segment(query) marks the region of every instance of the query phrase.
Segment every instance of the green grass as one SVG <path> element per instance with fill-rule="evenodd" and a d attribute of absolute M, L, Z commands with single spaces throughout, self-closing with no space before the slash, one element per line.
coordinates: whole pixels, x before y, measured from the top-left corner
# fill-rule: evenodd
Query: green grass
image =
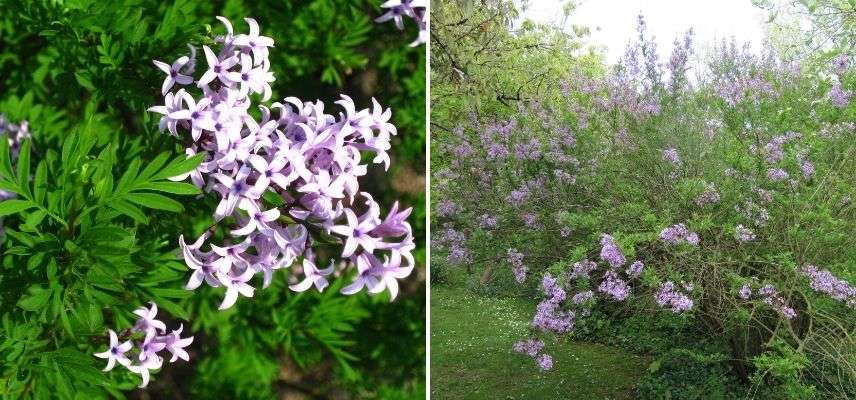
<path fill-rule="evenodd" d="M 545 340 L 546 351 L 554 357 L 554 370 L 541 373 L 532 358 L 512 352 L 512 344 L 527 336 L 528 326 L 535 306 L 530 300 L 515 298 L 497 298 L 477 296 L 463 289 L 440 286 L 431 289 L 431 397 L 438 399 L 632 399 L 634 386 L 648 365 L 648 359 L 612 347 L 591 343 Z"/>

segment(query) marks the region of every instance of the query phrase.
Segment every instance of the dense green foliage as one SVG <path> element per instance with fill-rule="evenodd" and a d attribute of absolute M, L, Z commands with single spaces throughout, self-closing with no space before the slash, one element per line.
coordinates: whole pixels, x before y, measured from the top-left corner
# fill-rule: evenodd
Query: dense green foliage
<path fill-rule="evenodd" d="M 446 2 L 434 9 L 432 41 L 448 43 L 465 32 L 476 37 L 447 52 L 432 53 L 432 113 L 432 225 L 432 279 L 437 283 L 463 283 L 483 295 L 515 294 L 542 300 L 542 276 L 552 275 L 568 295 L 560 311 L 576 313 L 571 338 L 606 342 L 654 356 L 636 394 L 642 398 L 852 398 L 856 393 L 854 295 L 837 300 L 814 288 L 803 267 L 814 264 L 853 288 L 856 217 L 853 204 L 856 102 L 841 94 L 856 89 L 856 78 L 848 46 L 833 46 L 800 59 L 787 58 L 770 48 L 757 55 L 735 43 L 714 44 L 706 54 L 697 57 L 684 39 L 678 39 L 671 57 L 658 58 L 642 23 L 627 55 L 618 66 L 606 66 L 597 56 L 578 52 L 580 38 L 524 22 L 516 26 L 496 16 L 513 7 L 507 2 L 489 2 L 487 7 L 465 8 Z M 689 309 L 673 311 L 656 302 L 666 282 L 673 282 L 692 302 Z M 701 240 L 669 244 L 668 228 L 682 223 Z M 599 261 L 591 276 L 572 277 L 576 262 Z M 534 328 L 527 334 L 543 339 L 555 360 L 560 360 L 562 348 L 549 349 L 553 335 Z M 628 298 L 610 295 L 613 277 L 628 283 Z M 526 273 L 522 285 L 515 284 L 515 254 L 521 254 Z M 604 255 L 618 251 L 627 259 L 611 269 Z M 595 300 L 572 305 L 571 296 L 591 290 Z M 636 259 L 645 263 L 638 277 L 624 270 Z M 613 237 L 617 250 L 604 251 L 603 234 Z M 564 374 L 569 367 L 556 361 L 548 374 Z M 745 285 L 752 293 L 744 297 L 740 291 Z M 754 231 L 743 237 L 739 226 Z M 544 300 L 534 313 L 542 317 Z M 849 57 L 850 67 L 838 65 Z M 480 38 L 496 38 L 498 45 Z"/>
<path fill-rule="evenodd" d="M 146 392 L 154 398 L 268 398 L 290 394 L 344 398 L 419 398 L 424 396 L 424 273 L 416 273 L 403 283 L 401 296 L 391 305 L 387 297 L 341 296 L 337 281 L 324 294 L 289 292 L 287 274 L 276 275 L 270 287 L 225 312 L 216 311 L 222 293 L 184 290 L 189 268 L 176 255 L 178 235 L 195 236 L 211 225 L 215 199 L 198 196 L 194 186 L 164 180 L 195 167 L 200 159 L 185 160 L 181 142 L 157 131 L 157 119 L 145 109 L 159 103 L 162 75 L 151 60 L 172 60 L 187 52 L 187 44 L 209 44 L 219 24 L 214 17 L 220 14 L 235 21 L 252 15 L 277 45 L 270 58 L 277 80 L 273 85 L 274 100 L 289 96 L 333 102 L 341 92 L 350 95 L 359 106 L 369 106 L 372 96 L 391 109 L 399 134 L 393 141 L 391 173 L 370 170 L 366 185 L 385 205 L 397 200 L 416 209 L 410 219 L 416 235 L 418 262 L 424 266 L 424 195 L 421 184 L 424 173 L 425 115 L 425 47 L 407 48 L 416 28 L 411 26 L 406 33 L 373 21 L 381 12 L 378 2 L 341 0 L 287 1 L 55 1 L 0 1 L 0 112 L 13 122 L 28 121 L 31 133 L 12 168 L 7 147 L 0 147 L 0 189 L 17 193 L 17 199 L 0 202 L 5 235 L 0 241 L 0 360 L 0 398 L 90 398 L 146 396 L 135 389 L 140 379 L 121 369 L 102 374 L 103 362 L 91 355 L 105 347 L 107 328 L 124 329 L 133 323 L 132 309 L 152 300 L 194 337 L 190 363 L 173 364 L 156 374 Z"/>

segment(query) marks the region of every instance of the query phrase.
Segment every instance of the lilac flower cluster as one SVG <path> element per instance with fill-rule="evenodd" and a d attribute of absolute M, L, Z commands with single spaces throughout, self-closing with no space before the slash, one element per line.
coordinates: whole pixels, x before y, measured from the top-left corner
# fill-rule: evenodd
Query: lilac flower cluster
<path fill-rule="evenodd" d="M 819 270 L 815 265 L 805 265 L 800 271 L 802 274 L 810 279 L 810 286 L 813 290 L 827 294 L 834 299 L 848 304 L 848 306 L 856 308 L 856 288 L 844 280 L 836 277 L 828 270 Z"/>
<path fill-rule="evenodd" d="M 497 217 L 487 214 L 482 214 L 479 218 L 479 227 L 483 229 L 495 229 L 498 225 L 498 221 Z"/>
<path fill-rule="evenodd" d="M 459 209 L 457 205 L 452 200 L 445 199 L 438 202 L 436 208 L 436 216 L 440 218 L 444 218 L 453 216 L 457 213 Z"/>
<path fill-rule="evenodd" d="M 389 167 L 390 137 L 398 132 L 390 122 L 391 112 L 373 100 L 373 109 L 357 110 L 352 100 L 345 95 L 337 102 L 345 111 L 337 116 L 325 114 L 323 102 L 303 102 L 293 96 L 271 106 L 280 111 L 276 118 L 268 107 L 260 106 L 261 119 L 257 121 L 249 112 L 252 103 L 251 94 L 259 93 L 266 102 L 271 95 L 270 83 L 274 80 L 267 51 L 275 44 L 271 38 L 262 36 L 255 20 L 246 18 L 250 33 L 235 34 L 228 19 L 217 17 L 226 26 L 226 34 L 215 38 L 215 42 L 222 45 L 219 51 L 203 46 L 208 69 L 194 82 L 195 59 L 184 56 L 171 65 L 155 60 L 155 65 L 167 74 L 161 92 L 165 94 L 165 104 L 148 109 L 161 115 L 160 128 L 176 135 L 189 132 L 187 155 L 205 154 L 204 162 L 195 170 L 174 180 L 190 178 L 193 184 L 221 197 L 213 216 L 218 224 L 232 222 L 236 225 L 223 245 L 210 244 L 210 252 L 201 249 L 212 232 L 208 231 L 190 245 L 179 239 L 185 261 L 194 272 L 186 287 L 192 291 L 204 282 L 213 287 L 226 287 L 226 295 L 220 309 L 230 308 L 240 295 L 252 298 L 254 289 L 248 282 L 257 272 L 264 275 L 263 287 L 269 286 L 273 270 L 287 268 L 301 257 L 304 280 L 289 287 L 295 291 L 304 291 L 313 286 L 322 291 L 336 266 L 332 259 L 329 268 L 318 268 L 312 247 L 320 233 L 332 234 L 343 243 L 342 265 L 355 264 L 358 272 L 352 283 L 341 290 L 345 294 L 353 294 L 365 288 L 373 295 L 388 289 L 394 300 L 398 290 L 397 280 L 409 275 L 415 265 L 411 251 L 415 248 L 410 225 L 405 221 L 412 209 L 399 210 L 397 202 L 385 218 L 381 218 L 380 208 L 369 193 L 360 191 L 358 177 L 366 175 L 368 165 L 361 163 L 363 152 L 375 152 L 372 162 Z M 268 207 L 266 195 L 278 198 L 285 204 L 280 207 Z M 201 91 L 201 98 L 195 98 L 190 92 L 192 83 Z M 188 87 L 170 91 L 175 85 Z M 389 252 L 380 259 L 380 251 Z"/>
<path fill-rule="evenodd" d="M 784 170 L 780 168 L 770 168 L 767 172 L 767 177 L 772 181 L 782 181 L 788 178 L 789 174 Z"/>
<path fill-rule="evenodd" d="M 447 261 L 452 265 L 460 265 L 472 262 L 472 258 L 469 251 L 465 246 L 466 237 L 465 234 L 455 229 L 448 222 L 442 230 L 432 237 L 432 244 L 440 248 L 445 248 L 448 252 Z"/>
<path fill-rule="evenodd" d="M 150 370 L 156 370 L 162 367 L 163 359 L 158 353 L 166 349 L 172 356 L 169 362 L 173 363 L 180 359 L 189 361 L 189 355 L 185 349 L 193 342 L 193 337 L 181 337 L 183 325 L 167 334 L 166 325 L 155 318 L 158 310 L 156 304 L 151 303 L 151 308 L 140 307 L 133 312 L 139 317 L 134 326 L 121 334 L 122 338 L 139 333 L 145 337 L 139 342 L 129 340 L 119 343 L 119 336 L 113 330 L 109 330 L 109 348 L 105 351 L 93 355 L 97 357 L 107 359 L 107 365 L 103 371 L 109 371 L 113 369 L 117 362 L 132 372 L 141 375 L 142 381 L 140 388 L 146 387 L 150 379 Z M 125 355 L 136 345 L 135 354 Z M 136 362 L 131 360 L 136 358 Z"/>
<path fill-rule="evenodd" d="M 739 291 L 738 294 L 740 298 L 746 300 L 750 299 L 752 292 L 751 285 L 748 284 L 744 284 Z"/>
<path fill-rule="evenodd" d="M 573 264 L 572 269 L 569 276 L 572 279 L 587 279 L 590 277 L 590 273 L 596 269 L 598 263 L 588 260 L 583 260 Z"/>
<path fill-rule="evenodd" d="M 663 160 L 668 162 L 676 166 L 681 166 L 682 162 L 677 149 L 673 148 L 669 148 L 662 151 L 662 156 Z"/>
<path fill-rule="evenodd" d="M 706 184 L 704 191 L 695 198 L 694 201 L 698 206 L 705 206 L 705 205 L 718 203 L 720 199 L 720 195 L 716 188 L 714 184 Z"/>
<path fill-rule="evenodd" d="M 625 272 L 630 278 L 638 278 L 643 273 L 644 265 L 642 261 L 637 260 L 630 265 Z"/>
<path fill-rule="evenodd" d="M 630 288 L 627 282 L 622 279 L 613 271 L 607 271 L 604 276 L 603 280 L 599 286 L 598 291 L 607 295 L 618 301 L 623 301 L 630 295 Z"/>
<path fill-rule="evenodd" d="M 620 248 L 616 244 L 612 236 L 606 234 L 602 234 L 600 242 L 602 247 L 601 249 L 600 256 L 602 260 L 610 264 L 611 268 L 619 268 L 625 264 L 626 259 Z"/>
<path fill-rule="evenodd" d="M 403 17 L 412 18 L 419 28 L 418 38 L 409 45 L 414 47 L 424 43 L 428 40 L 427 13 L 427 0 L 387 0 L 380 6 L 387 10 L 384 14 L 374 20 L 379 23 L 385 22 L 392 20 L 399 31 L 404 29 Z"/>
<path fill-rule="evenodd" d="M 575 294 L 572 298 L 572 302 L 577 305 L 580 305 L 585 303 L 593 299 L 594 297 L 594 292 L 590 290 L 582 292 Z"/>
<path fill-rule="evenodd" d="M 745 243 L 756 239 L 756 234 L 750 229 L 745 227 L 741 224 L 738 224 L 735 229 L 735 237 L 739 242 Z"/>
<path fill-rule="evenodd" d="M 550 331 L 558 333 L 563 333 L 568 332 L 573 329 L 575 314 L 574 312 L 561 310 L 561 305 L 565 300 L 567 295 L 564 289 L 560 287 L 555 279 L 549 274 L 545 274 L 542 281 L 542 287 L 546 298 L 537 306 L 535 315 L 532 322 L 533 326 L 544 331 Z"/>
<path fill-rule="evenodd" d="M 660 285 L 660 291 L 655 295 L 655 299 L 658 305 L 662 307 L 670 307 L 673 313 L 679 313 L 691 310 L 694 304 L 693 300 L 684 293 L 680 292 L 675 284 L 671 281 L 668 281 Z M 684 284 L 683 287 L 687 292 L 691 292 L 693 288 L 691 284 Z"/>
<path fill-rule="evenodd" d="M 536 339 L 528 339 L 528 340 L 516 342 L 513 346 L 513 350 L 518 353 L 525 354 L 533 358 L 537 356 L 543 349 L 545 345 L 543 341 Z"/>
<path fill-rule="evenodd" d="M 692 245 L 698 245 L 699 241 L 698 235 L 694 232 L 689 231 L 685 224 L 681 223 L 662 229 L 660 236 L 661 240 L 669 244 L 678 244 L 684 241 Z"/>
<path fill-rule="evenodd" d="M 843 89 L 840 82 L 835 82 L 832 86 L 828 94 L 832 103 L 835 107 L 842 108 L 847 107 L 853 95 L 851 91 Z"/>
<path fill-rule="evenodd" d="M 795 310 L 787 305 L 784 299 L 773 285 L 768 284 L 758 289 L 758 293 L 761 297 L 764 303 L 769 305 L 782 316 L 788 319 L 792 319 L 796 317 L 796 313 Z"/>
<path fill-rule="evenodd" d="M 523 264 L 523 259 L 524 255 L 515 249 L 508 249 L 507 252 L 509 262 L 512 266 L 515 277 L 515 279 L 518 283 L 522 283 L 525 281 L 527 270 Z"/>

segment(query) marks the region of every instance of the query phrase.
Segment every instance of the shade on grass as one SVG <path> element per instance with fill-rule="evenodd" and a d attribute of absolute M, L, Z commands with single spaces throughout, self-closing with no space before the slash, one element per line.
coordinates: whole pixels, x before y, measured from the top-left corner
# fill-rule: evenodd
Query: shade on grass
<path fill-rule="evenodd" d="M 525 299 L 484 297 L 475 295 L 458 288 L 434 287 L 431 294 L 431 384 L 432 398 L 443 399 L 540 399 L 563 398 L 596 399 L 632 399 L 633 388 L 647 366 L 648 359 L 612 347 L 589 343 L 546 340 L 547 350 L 554 358 L 554 370 L 542 374 L 531 359 L 512 352 L 513 343 L 526 336 L 534 303 Z"/>

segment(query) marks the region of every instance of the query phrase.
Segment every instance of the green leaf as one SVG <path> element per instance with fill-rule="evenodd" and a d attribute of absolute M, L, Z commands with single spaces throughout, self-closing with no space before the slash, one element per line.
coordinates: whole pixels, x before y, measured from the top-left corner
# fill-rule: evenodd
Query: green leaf
<path fill-rule="evenodd" d="M 16 163 L 17 163 L 17 178 L 19 186 L 25 195 L 32 196 L 29 188 L 30 168 L 30 152 L 31 140 L 24 140 L 22 143 Z"/>
<path fill-rule="evenodd" d="M 191 184 L 180 182 L 175 182 L 161 181 L 159 182 L 152 182 L 140 185 L 135 189 L 145 189 L 180 195 L 195 195 L 200 193 L 200 190 L 195 186 Z"/>
<path fill-rule="evenodd" d="M 27 311 L 37 311 L 43 309 L 47 306 L 53 291 L 37 286 L 32 286 L 29 290 L 29 295 L 24 296 L 17 302 L 18 306 Z"/>
<path fill-rule="evenodd" d="M 37 203 L 42 204 L 44 200 L 47 189 L 47 167 L 46 163 L 43 161 L 39 163 L 37 168 L 33 186 L 34 196 Z"/>
<path fill-rule="evenodd" d="M 75 77 L 78 83 L 84 88 L 91 92 L 95 92 L 95 87 L 92 82 L 91 77 L 88 71 L 81 71 L 75 73 Z"/>
<path fill-rule="evenodd" d="M 182 160 L 175 160 L 153 177 L 152 179 L 160 179 L 169 178 L 185 174 L 195 169 L 202 161 L 205 154 L 201 153 Z"/>
<path fill-rule="evenodd" d="M 139 223 L 144 224 L 148 222 L 146 215 L 137 207 L 130 203 L 123 200 L 117 200 L 111 201 L 108 205 L 112 208 L 121 213 L 130 217 Z"/>
<path fill-rule="evenodd" d="M 9 150 L 9 145 L 7 140 L 0 140 L 0 177 L 2 177 L 10 180 L 13 179 L 11 162 Z"/>
<path fill-rule="evenodd" d="M 36 206 L 32 202 L 25 200 L 13 199 L 0 202 L 0 216 L 5 216 L 17 213 L 24 210 L 31 208 Z"/>
<path fill-rule="evenodd" d="M 125 198 L 129 201 L 148 208 L 174 212 L 181 212 L 184 208 L 180 203 L 165 196 L 153 193 L 130 193 Z"/>

